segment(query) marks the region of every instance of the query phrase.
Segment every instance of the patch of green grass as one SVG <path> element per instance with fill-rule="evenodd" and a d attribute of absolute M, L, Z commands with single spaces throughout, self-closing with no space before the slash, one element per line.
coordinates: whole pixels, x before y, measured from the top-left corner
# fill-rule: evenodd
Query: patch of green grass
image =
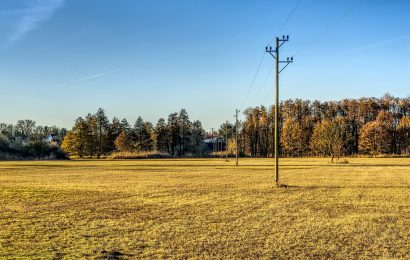
<path fill-rule="evenodd" d="M 327 159 L 302 158 L 281 160 L 281 181 L 287 188 L 274 188 L 273 159 L 241 159 L 239 168 L 234 165 L 234 159 L 227 162 L 223 159 L 140 160 L 110 161 L 106 160 L 15 162 L 0 162 L 0 258 L 83 258 L 96 257 L 151 258 L 169 257 L 176 258 L 340 258 L 410 258 L 410 158 L 349 158 L 349 164 L 329 164 Z"/>

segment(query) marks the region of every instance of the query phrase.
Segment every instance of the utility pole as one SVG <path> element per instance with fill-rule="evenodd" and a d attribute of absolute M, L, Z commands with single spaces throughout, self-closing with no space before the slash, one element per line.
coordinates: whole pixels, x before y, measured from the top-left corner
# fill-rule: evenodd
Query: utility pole
<path fill-rule="evenodd" d="M 228 160 L 228 120 L 226 120 L 225 133 L 225 144 L 226 156 L 226 160 Z"/>
<path fill-rule="evenodd" d="M 279 75 L 281 71 L 286 68 L 289 64 L 293 62 L 293 57 L 289 58 L 289 56 L 286 61 L 281 61 L 279 57 L 279 50 L 282 45 L 290 39 L 288 34 L 285 38 L 284 34 L 282 38 L 276 37 L 276 48 L 274 49 L 270 46 L 266 46 L 266 52 L 270 54 L 274 58 L 276 62 L 275 67 L 275 74 L 276 78 L 275 83 L 275 111 L 274 118 L 275 116 L 274 123 L 274 146 L 275 168 L 275 180 L 277 187 L 280 187 L 279 176 L 279 128 L 279 110 L 280 112 L 279 105 Z M 278 68 L 280 63 L 286 63 L 282 69 Z"/>
<path fill-rule="evenodd" d="M 214 128 L 211 128 L 211 134 L 212 148 L 212 152 L 216 151 L 215 150 L 214 135 L 213 136 L 214 132 Z"/>
<path fill-rule="evenodd" d="M 222 158 L 221 147 L 222 139 L 221 141 L 221 136 L 218 136 L 218 152 L 220 153 L 220 157 Z"/>
<path fill-rule="evenodd" d="M 236 156 L 235 154 L 236 158 L 236 166 L 238 166 L 238 114 L 239 110 L 237 109 L 236 108 L 235 121 L 236 119 L 235 124 L 235 148 L 236 152 L 235 150 Z"/>
<path fill-rule="evenodd" d="M 216 133 L 216 151 L 217 155 L 219 151 L 219 136 L 217 131 Z"/>

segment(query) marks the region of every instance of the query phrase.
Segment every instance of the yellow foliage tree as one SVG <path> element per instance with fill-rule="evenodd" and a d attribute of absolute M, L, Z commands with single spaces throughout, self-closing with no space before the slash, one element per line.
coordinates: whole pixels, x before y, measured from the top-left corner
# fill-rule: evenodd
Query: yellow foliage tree
<path fill-rule="evenodd" d="M 131 137 L 124 131 L 122 132 L 121 132 L 119 136 L 115 139 L 114 143 L 117 150 L 121 152 L 128 152 L 132 150 L 132 144 Z"/>
<path fill-rule="evenodd" d="M 317 123 L 314 129 L 311 141 L 311 148 L 314 153 L 324 156 L 330 155 L 332 163 L 335 157 L 339 158 L 344 152 L 346 143 L 349 137 L 346 123 L 342 117 L 338 117 L 331 121 L 327 119 L 322 120 L 321 122 Z"/>
<path fill-rule="evenodd" d="M 305 147 L 304 146 L 304 136 L 302 128 L 298 121 L 290 117 L 285 120 L 281 134 L 281 140 L 282 146 L 284 150 L 285 155 L 296 156 L 300 155 L 303 151 Z"/>
<path fill-rule="evenodd" d="M 410 153 L 410 116 L 406 116 L 402 117 L 398 126 L 399 141 L 400 149 L 403 155 L 404 154 L 409 155 Z"/>
<path fill-rule="evenodd" d="M 61 148 L 66 152 L 72 155 L 77 155 L 81 157 L 82 157 L 82 153 L 79 153 L 79 143 L 77 137 L 74 132 L 70 131 L 65 135 L 65 136 L 61 145 Z"/>
<path fill-rule="evenodd" d="M 365 124 L 362 128 L 360 132 L 359 141 L 359 150 L 362 152 L 371 154 L 373 156 L 380 154 L 390 153 L 391 149 L 391 141 L 392 121 L 391 115 L 387 112 L 381 111 L 378 115 L 375 121 L 369 122 Z"/>

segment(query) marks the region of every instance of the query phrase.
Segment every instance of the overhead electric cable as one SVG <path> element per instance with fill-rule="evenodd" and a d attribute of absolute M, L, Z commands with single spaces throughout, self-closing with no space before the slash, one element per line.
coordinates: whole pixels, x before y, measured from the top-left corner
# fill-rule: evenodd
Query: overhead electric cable
<path fill-rule="evenodd" d="M 267 52 L 263 51 L 258 67 L 254 76 L 251 84 L 243 101 L 240 107 L 243 108 L 255 83 L 256 79 L 258 75 L 264 58 L 266 53 Z M 281 31 L 285 26 L 295 12 L 298 7 L 302 1 L 303 0 L 298 0 L 298 1 L 293 8 L 286 18 L 277 31 L 277 34 L 281 32 Z M 268 44 L 268 45 L 272 43 L 275 38 L 273 38 Z"/>
<path fill-rule="evenodd" d="M 289 20 L 296 10 L 302 1 L 303 0 L 299 0 L 289 14 L 285 20 L 282 24 L 277 32 L 277 34 L 279 34 Z M 273 39 L 269 42 L 272 43 L 274 41 L 275 37 L 273 37 Z"/>
<path fill-rule="evenodd" d="M 244 99 L 240 107 L 242 108 L 247 100 L 248 97 L 253 87 L 258 74 L 259 74 L 260 69 L 264 58 L 266 53 L 264 51 L 263 53 L 260 60 L 258 67 L 254 76 L 252 82 Z"/>
<path fill-rule="evenodd" d="M 264 85 L 266 84 L 267 80 L 272 73 L 273 72 L 274 64 L 270 67 L 270 68 L 264 79 L 260 85 L 258 89 L 257 87 L 256 93 L 254 97 L 255 99 L 258 96 L 263 88 Z"/>

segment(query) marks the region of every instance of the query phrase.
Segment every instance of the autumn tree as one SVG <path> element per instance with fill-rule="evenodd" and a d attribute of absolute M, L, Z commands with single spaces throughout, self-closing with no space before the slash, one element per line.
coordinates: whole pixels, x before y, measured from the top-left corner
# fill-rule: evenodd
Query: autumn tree
<path fill-rule="evenodd" d="M 286 155 L 295 156 L 300 156 L 305 147 L 304 137 L 302 128 L 297 120 L 293 119 L 295 118 L 288 117 L 285 121 L 283 125 L 283 127 L 281 135 L 281 140 L 282 146 Z"/>
<path fill-rule="evenodd" d="M 260 136 L 260 125 L 261 121 L 260 119 L 261 115 L 261 111 L 259 107 L 255 107 L 257 108 L 248 108 L 244 113 L 246 117 L 243 126 L 242 131 L 244 143 L 244 146 L 247 152 L 249 152 L 251 156 L 257 156 L 259 153 L 258 144 L 260 144 L 259 140 Z"/>
<path fill-rule="evenodd" d="M 410 116 L 404 116 L 400 121 L 399 126 L 398 124 L 399 146 L 402 153 L 402 154 L 409 155 L 410 153 Z"/>
<path fill-rule="evenodd" d="M 235 138 L 232 138 L 228 139 L 228 145 L 227 150 L 228 148 L 228 154 L 235 154 L 236 152 L 236 142 Z"/>
<path fill-rule="evenodd" d="M 221 138 L 222 136 L 223 144 L 225 147 L 226 150 L 228 146 L 228 142 L 234 135 L 234 127 L 231 123 L 227 122 L 226 122 L 222 124 L 221 124 L 218 130 L 218 134 Z"/>
<path fill-rule="evenodd" d="M 115 140 L 114 142 L 116 149 L 117 150 L 121 152 L 129 152 L 133 150 L 132 142 L 131 137 L 126 131 L 122 131 Z"/>
<path fill-rule="evenodd" d="M 392 119 L 390 113 L 385 111 L 380 111 L 376 119 L 376 120 L 366 123 L 362 128 L 360 132 L 359 144 L 359 148 L 361 152 L 370 154 L 373 156 L 379 154 L 383 154 L 391 152 L 391 139 L 392 123 Z"/>
<path fill-rule="evenodd" d="M 94 143 L 92 139 L 92 132 L 89 125 L 88 125 L 87 121 L 80 117 L 76 119 L 74 127 L 67 133 L 63 140 L 62 145 L 63 150 L 69 153 L 69 154 L 78 156 L 81 158 L 84 156 L 89 155 L 90 149 L 89 147 L 93 145 Z"/>
<path fill-rule="evenodd" d="M 345 145 L 347 138 L 347 126 L 343 118 L 338 117 L 332 120 L 325 119 L 315 125 L 311 141 L 311 148 L 315 153 L 319 155 L 324 156 L 331 155 L 331 160 L 333 163 L 334 157 L 339 157 L 344 154 L 345 149 Z"/>
<path fill-rule="evenodd" d="M 381 146 L 382 140 L 382 138 L 387 138 L 388 133 L 381 127 L 379 122 L 375 121 L 374 121 L 366 123 L 362 128 L 361 127 L 359 142 L 359 148 L 362 153 L 367 153 L 372 155 L 373 156 L 382 153 L 383 149 L 382 144 Z"/>
<path fill-rule="evenodd" d="M 61 145 L 61 148 L 66 152 L 72 155 L 77 155 L 82 158 L 83 152 L 80 146 L 80 143 L 77 136 L 76 135 L 73 131 L 69 131 L 65 136 Z"/>

